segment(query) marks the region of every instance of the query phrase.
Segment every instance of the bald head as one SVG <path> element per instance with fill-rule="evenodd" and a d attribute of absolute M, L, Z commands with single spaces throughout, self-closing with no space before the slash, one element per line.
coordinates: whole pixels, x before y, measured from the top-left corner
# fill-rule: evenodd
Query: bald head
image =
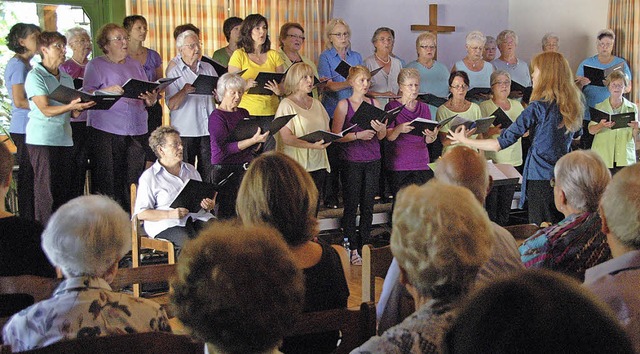
<path fill-rule="evenodd" d="M 465 146 L 457 146 L 449 150 L 439 161 L 435 173 L 435 177 L 442 182 L 464 187 L 470 190 L 482 205 L 485 200 L 489 186 L 489 177 L 485 160 L 474 150 Z"/>
<path fill-rule="evenodd" d="M 640 181 L 637 176 L 640 176 L 640 164 L 636 164 L 626 167 L 613 176 L 602 197 L 600 213 L 606 221 L 606 224 L 610 235 L 627 248 L 634 249 L 640 249 Z"/>

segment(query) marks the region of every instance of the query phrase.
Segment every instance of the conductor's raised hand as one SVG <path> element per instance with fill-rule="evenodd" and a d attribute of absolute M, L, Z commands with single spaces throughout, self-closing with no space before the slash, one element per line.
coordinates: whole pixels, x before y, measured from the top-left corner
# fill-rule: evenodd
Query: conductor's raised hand
<path fill-rule="evenodd" d="M 465 126 L 464 125 L 460 125 L 454 130 L 456 131 L 449 130 L 448 135 L 447 133 L 447 138 L 451 140 L 451 144 L 465 143 L 469 138 L 468 137 L 468 132 Z"/>

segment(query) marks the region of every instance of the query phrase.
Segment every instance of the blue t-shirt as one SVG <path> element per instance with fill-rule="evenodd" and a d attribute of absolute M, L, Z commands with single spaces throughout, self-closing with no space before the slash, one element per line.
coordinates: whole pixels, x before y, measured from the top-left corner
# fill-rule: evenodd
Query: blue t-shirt
<path fill-rule="evenodd" d="M 37 64 L 28 74 L 25 84 L 25 88 L 31 110 L 29 113 L 29 120 L 26 127 L 26 143 L 31 145 L 54 146 L 73 146 L 72 133 L 70 122 L 71 111 L 54 116 L 48 117 L 43 114 L 32 99 L 35 96 L 49 96 L 60 84 L 74 89 L 73 80 L 70 75 L 63 71 L 60 71 L 60 80 L 46 70 L 42 64 Z M 52 106 L 62 106 L 65 104 L 49 99 L 48 104 Z"/>
<path fill-rule="evenodd" d="M 342 59 L 340 57 L 335 48 L 331 48 L 324 51 L 320 54 L 318 65 L 318 73 L 320 77 L 331 78 L 332 81 L 337 82 L 343 82 L 347 80 L 335 71 L 335 69 L 340 63 Z M 352 88 L 348 87 L 339 91 L 325 91 L 323 95 L 322 102 L 331 120 L 335 110 L 339 101 L 347 98 L 352 95 Z M 363 60 L 360 53 L 347 49 L 345 61 L 352 66 L 359 65 L 363 65 Z"/>
<path fill-rule="evenodd" d="M 449 94 L 449 88 L 448 81 L 450 74 L 450 72 L 445 65 L 435 60 L 433 66 L 429 69 L 417 61 L 413 61 L 405 66 L 407 68 L 414 68 L 418 70 L 420 74 L 420 94 L 429 93 L 442 98 L 447 98 Z M 437 106 L 429 105 L 431 117 L 436 117 Z"/>
<path fill-rule="evenodd" d="M 528 180 L 551 180 L 553 176 L 553 170 L 556 162 L 563 156 L 569 152 L 572 140 L 581 134 L 581 130 L 575 133 L 571 133 L 564 126 L 558 129 L 563 119 L 556 102 L 533 101 L 520 115 L 513 124 L 503 131 L 497 139 L 502 150 L 516 142 L 529 130 L 532 143 L 527 154 L 524 165 L 522 190 L 526 192 L 526 184 Z M 526 199 L 526 195 L 520 199 L 520 208 L 522 208 Z"/>
<path fill-rule="evenodd" d="M 12 57 L 7 64 L 5 70 L 4 78 L 9 97 L 11 100 L 12 111 L 11 116 L 11 121 L 9 131 L 10 133 L 25 134 L 28 117 L 29 109 L 20 108 L 16 107 L 13 101 L 13 97 L 12 86 L 21 84 L 24 85 L 26 80 L 27 74 L 31 68 L 28 64 L 25 64 L 22 60 L 15 57 Z"/>
<path fill-rule="evenodd" d="M 611 62 L 603 65 L 598 59 L 597 55 L 584 60 L 578 67 L 576 74 L 576 76 L 584 76 L 584 67 L 585 65 L 601 69 L 605 69 L 611 67 L 620 63 L 624 63 L 624 70 L 630 81 L 632 78 L 630 68 L 625 60 L 615 56 Z M 590 84 L 582 88 L 586 99 L 586 104 L 590 107 L 592 107 L 608 98 L 610 94 L 606 86 L 598 86 Z M 584 120 L 590 121 L 589 109 L 585 110 Z"/>

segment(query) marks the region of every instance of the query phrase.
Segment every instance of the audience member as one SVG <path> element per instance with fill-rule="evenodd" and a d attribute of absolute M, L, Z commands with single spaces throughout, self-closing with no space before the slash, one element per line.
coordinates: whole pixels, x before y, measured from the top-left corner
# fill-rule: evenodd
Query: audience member
<path fill-rule="evenodd" d="M 183 207 L 175 208 L 170 207 L 173 201 L 189 180 L 203 181 L 201 176 L 194 166 L 183 161 L 183 147 L 179 132 L 173 126 L 161 126 L 152 133 L 148 142 L 158 159 L 149 169 L 145 170 L 140 178 L 134 210 L 134 214 L 141 220 L 148 235 L 153 238 L 157 237 L 169 240 L 178 248 L 182 247 L 187 239 L 196 237 L 198 231 L 214 216 L 208 212 L 215 207 L 214 196 L 203 199 L 200 204 L 201 210 L 189 210 Z"/>
<path fill-rule="evenodd" d="M 611 258 L 610 250 L 606 242 L 606 237 L 602 230 L 602 221 L 597 211 L 601 196 L 610 180 L 611 175 L 601 158 L 593 151 L 578 150 L 570 153 L 559 159 L 554 168 L 555 177 L 552 181 L 554 192 L 554 200 L 557 208 L 565 217 L 562 221 L 541 230 L 527 239 L 519 248 L 522 257 L 522 261 L 527 268 L 545 268 L 565 273 L 582 281 L 584 277 L 585 270 Z"/>
<path fill-rule="evenodd" d="M 48 261 L 40 246 L 40 240 L 43 226 L 35 222 L 15 215 L 5 209 L 6 203 L 6 197 L 11 185 L 11 179 L 14 160 L 12 155 L 4 144 L 0 143 L 0 276 L 34 275 L 46 277 L 56 277 L 56 272 L 54 268 Z"/>
<path fill-rule="evenodd" d="M 105 196 L 92 195 L 76 198 L 59 208 L 52 216 L 42 236 L 42 247 L 53 264 L 60 268 L 66 279 L 58 287 L 51 298 L 37 303 L 14 315 L 3 329 L 4 344 L 10 345 L 13 351 L 23 351 L 43 347 L 60 341 L 81 338 L 156 331 L 171 331 L 166 313 L 157 302 L 131 296 L 121 292 L 114 292 L 109 285 L 118 271 L 118 263 L 130 247 L 130 222 L 127 214 L 117 203 Z"/>
<path fill-rule="evenodd" d="M 580 118 L 583 114 L 584 108 L 579 89 L 575 86 L 568 62 L 560 53 L 546 52 L 535 56 L 532 61 L 533 72 L 532 76 L 533 88 L 531 102 L 514 123 L 502 131 L 498 139 L 471 139 L 466 136 L 467 132 L 465 127 L 461 127 L 455 132 L 450 131 L 449 138 L 482 150 L 498 151 L 514 144 L 528 131 L 534 131 L 531 147 L 528 152 L 523 171 L 522 191 L 524 191 L 518 207 L 522 208 L 528 199 L 529 222 L 540 224 L 546 221 L 555 223 L 563 218 L 554 205 L 553 189 L 549 183 L 553 176 L 553 167 L 559 158 L 569 152 L 573 138 L 580 135 Z"/>
<path fill-rule="evenodd" d="M 315 216 L 318 200 L 318 192 L 311 177 L 302 166 L 289 157 L 280 153 L 270 152 L 262 155 L 253 161 L 246 173 L 238 193 L 237 212 L 244 225 L 269 225 L 275 227 L 281 234 L 292 252 L 296 267 L 302 269 L 305 279 L 304 313 L 346 307 L 349 291 L 338 254 L 331 246 L 323 242 L 314 242 L 319 232 L 318 223 Z M 289 338 L 284 341 L 283 353 L 329 353 L 335 350 L 338 339 L 338 333 L 330 333 Z"/>
<path fill-rule="evenodd" d="M 585 275 L 585 286 L 611 307 L 632 341 L 634 345 L 636 353 L 640 352 L 640 296 L 637 286 L 640 282 L 640 183 L 637 178 L 640 173 L 640 163 L 621 169 L 614 177 L 602 196 L 600 207 L 600 213 L 602 220 L 602 230 L 607 236 L 607 240 L 614 258 L 586 270 Z"/>
<path fill-rule="evenodd" d="M 436 179 L 443 183 L 452 184 L 469 189 L 480 203 L 484 203 L 488 191 L 490 187 L 490 179 L 487 168 L 486 161 L 475 151 L 467 147 L 460 146 L 452 149 L 438 161 L 435 172 Z M 497 277 L 524 269 L 520 257 L 515 240 L 511 234 L 493 221 L 491 225 L 492 230 L 493 248 L 490 258 L 483 264 L 478 273 L 475 284 L 480 285 L 488 283 Z M 381 296 L 377 306 L 377 310 L 379 321 L 379 333 L 399 323 L 410 314 L 407 310 L 411 308 L 412 303 L 410 297 L 399 281 L 399 271 L 397 260 L 394 259 L 386 275 Z"/>
<path fill-rule="evenodd" d="M 579 286 L 574 280 L 560 274 L 539 270 L 528 270 L 495 282 L 482 289 L 466 300 L 462 309 L 445 339 L 446 352 L 459 354 L 474 353 L 620 353 L 633 353 L 632 345 L 613 315 L 600 301 Z"/>
<path fill-rule="evenodd" d="M 394 222 L 391 238 L 391 250 L 400 268 L 400 279 L 414 299 L 416 311 L 401 323 L 385 331 L 382 335 L 371 338 L 352 353 L 387 353 L 391 352 L 414 353 L 441 353 L 443 340 L 455 316 L 460 302 L 466 295 L 474 283 L 478 270 L 489 257 L 493 243 L 490 223 L 483 208 L 470 191 L 462 187 L 449 185 L 433 180 L 420 187 L 413 185 L 399 191 L 393 217 Z"/>
<path fill-rule="evenodd" d="M 304 276 L 297 266 L 292 254 L 277 231 L 268 227 L 242 227 L 219 222 L 215 227 L 206 228 L 198 238 L 187 243 L 178 265 L 177 278 L 172 281 L 172 290 L 170 297 L 177 317 L 194 336 L 206 342 L 206 353 L 277 353 L 282 339 L 292 328 L 303 304 Z"/>

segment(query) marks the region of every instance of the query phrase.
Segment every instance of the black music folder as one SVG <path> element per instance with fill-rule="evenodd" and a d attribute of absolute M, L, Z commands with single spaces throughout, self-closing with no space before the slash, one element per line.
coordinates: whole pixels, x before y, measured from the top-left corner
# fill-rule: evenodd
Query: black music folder
<path fill-rule="evenodd" d="M 239 141 L 253 137 L 256 133 L 259 126 L 262 134 L 266 131 L 269 131 L 271 136 L 272 136 L 279 132 L 296 114 L 291 114 L 278 117 L 270 121 L 268 117 L 249 117 L 245 118 L 239 122 L 229 136 L 229 141 Z"/>
<path fill-rule="evenodd" d="M 158 80 L 154 82 L 142 80 L 134 79 L 129 79 L 122 87 L 124 91 L 123 97 L 138 99 L 140 95 L 147 92 L 151 92 L 157 89 L 159 93 L 166 88 L 170 84 L 180 77 L 176 77 L 174 78 L 163 78 Z"/>
<path fill-rule="evenodd" d="M 199 74 L 192 84 L 195 89 L 195 91 L 189 94 L 206 95 L 213 95 L 213 91 L 217 86 L 217 84 L 219 77 L 202 74 Z"/>
<path fill-rule="evenodd" d="M 379 122 L 388 124 L 396 119 L 397 115 L 401 112 L 404 107 L 404 104 L 388 111 L 383 110 L 367 102 L 363 101 L 351 119 L 351 123 L 358 125 L 361 129 L 366 130 L 372 129 L 371 125 L 371 121 L 378 120 Z"/>
<path fill-rule="evenodd" d="M 228 72 L 228 67 L 221 64 L 211 58 L 206 56 L 202 56 L 201 61 L 209 64 L 212 65 L 218 77 Z"/>
<path fill-rule="evenodd" d="M 457 115 L 451 120 L 450 129 L 451 131 L 455 131 L 459 126 L 464 125 L 468 131 L 469 130 L 476 128 L 475 134 L 482 134 L 488 131 L 496 118 L 492 116 L 489 117 L 481 118 L 475 121 L 467 119 Z"/>
<path fill-rule="evenodd" d="M 194 213 L 198 212 L 201 208 L 200 204 L 203 199 L 208 198 L 213 199 L 220 186 L 220 185 L 213 184 L 190 179 L 182 188 L 169 207 L 174 208 L 185 208 Z"/>
<path fill-rule="evenodd" d="M 414 127 L 414 129 L 407 133 L 409 134 L 422 137 L 424 136 L 423 131 L 426 129 L 433 131 L 435 129 L 443 126 L 458 116 L 456 115 L 448 118 L 441 121 L 440 122 L 420 117 L 413 119 L 409 125 Z"/>
<path fill-rule="evenodd" d="M 339 64 L 334 70 L 341 76 L 346 79 L 348 78 L 349 72 L 351 65 L 346 62 L 347 61 L 342 60 Z M 378 73 L 384 67 L 380 67 L 378 68 L 370 71 L 372 77 Z"/>
<path fill-rule="evenodd" d="M 247 93 L 251 94 L 264 95 L 275 95 L 272 91 L 264 87 L 269 81 L 274 81 L 277 83 L 281 82 L 285 75 L 284 73 L 266 72 L 259 72 L 255 80 L 258 84 L 254 87 L 250 88 Z"/>
<path fill-rule="evenodd" d="M 93 101 L 97 104 L 87 109 L 89 110 L 108 110 L 123 96 L 114 94 L 104 93 L 97 91 L 92 94 L 87 93 L 67 87 L 63 85 L 59 85 L 48 97 L 51 99 L 64 104 L 68 104 L 75 99 L 80 98 L 82 103 L 83 102 Z"/>
<path fill-rule="evenodd" d="M 439 97 L 435 95 L 429 93 L 426 93 L 422 94 L 418 94 L 417 99 L 423 102 L 436 107 L 439 107 L 448 101 L 448 99 L 446 98 Z"/>
<path fill-rule="evenodd" d="M 489 88 L 485 88 L 477 87 L 472 89 L 471 89 L 467 92 L 466 97 L 467 100 L 476 100 L 476 101 L 484 99 L 482 96 L 491 94 L 491 89 Z"/>
<path fill-rule="evenodd" d="M 322 140 L 326 143 L 332 142 L 341 138 L 345 136 L 343 135 L 356 126 L 355 124 L 350 127 L 337 134 L 329 131 L 321 130 L 316 131 L 300 137 L 298 138 L 311 143 L 315 143 Z"/>
<path fill-rule="evenodd" d="M 583 66 L 584 76 L 588 78 L 591 82 L 590 83 L 591 85 L 600 86 L 605 86 L 604 81 L 609 74 L 614 71 L 619 70 L 624 70 L 624 62 L 622 62 L 605 69 L 602 69 L 586 65 Z"/>
<path fill-rule="evenodd" d="M 510 91 L 517 91 L 521 92 L 522 96 L 522 101 L 526 103 L 529 103 L 532 92 L 532 86 L 525 87 L 525 86 L 517 82 L 512 80 L 511 83 Z"/>
<path fill-rule="evenodd" d="M 614 114 L 610 114 L 592 107 L 589 107 L 590 117 L 591 115 L 591 120 L 597 123 L 604 119 L 610 122 L 614 120 L 615 124 L 611 129 L 629 128 L 628 123 L 635 121 L 636 116 L 636 112 L 622 113 Z"/>
<path fill-rule="evenodd" d="M 496 126 L 500 125 L 502 130 L 503 129 L 507 129 L 513 122 L 506 113 L 501 107 L 498 107 L 491 115 L 495 117 L 493 124 Z"/>

